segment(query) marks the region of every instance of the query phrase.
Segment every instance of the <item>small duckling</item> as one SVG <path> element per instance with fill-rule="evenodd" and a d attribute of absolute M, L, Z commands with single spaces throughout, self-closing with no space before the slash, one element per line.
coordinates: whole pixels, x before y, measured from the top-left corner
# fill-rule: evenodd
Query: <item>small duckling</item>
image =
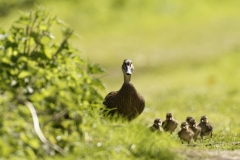
<path fill-rule="evenodd" d="M 198 125 L 197 127 L 197 123 L 195 119 L 193 118 L 189 120 L 189 125 L 190 123 L 189 128 L 190 129 L 192 130 L 194 134 L 193 138 L 195 142 L 197 141 L 197 137 L 199 136 L 201 132 L 201 129 Z"/>
<path fill-rule="evenodd" d="M 182 142 L 183 144 L 183 141 L 186 141 L 189 145 L 190 143 L 193 138 L 194 134 L 188 127 L 188 123 L 186 122 L 182 122 L 181 125 L 181 129 L 178 133 L 178 135 Z"/>
<path fill-rule="evenodd" d="M 153 125 L 150 127 L 150 130 L 154 132 L 155 131 L 161 131 L 162 132 L 163 131 L 161 125 L 162 127 L 162 122 L 160 118 L 156 118 L 154 121 Z"/>
<path fill-rule="evenodd" d="M 211 135 L 209 136 L 212 137 L 213 127 L 208 121 L 208 119 L 206 115 L 205 115 L 201 117 L 200 122 L 198 125 L 201 129 L 201 131 L 200 135 L 203 140 L 203 136 Z"/>
<path fill-rule="evenodd" d="M 171 114 L 170 112 L 166 114 L 166 120 L 163 121 L 162 126 L 164 130 L 164 131 L 169 132 L 172 134 L 172 132 L 174 132 L 178 125 L 178 123 L 173 117 L 172 112 Z"/>
<path fill-rule="evenodd" d="M 190 125 L 189 121 L 194 118 L 192 116 L 188 116 L 186 119 L 187 124 L 188 122 L 189 127 Z"/>

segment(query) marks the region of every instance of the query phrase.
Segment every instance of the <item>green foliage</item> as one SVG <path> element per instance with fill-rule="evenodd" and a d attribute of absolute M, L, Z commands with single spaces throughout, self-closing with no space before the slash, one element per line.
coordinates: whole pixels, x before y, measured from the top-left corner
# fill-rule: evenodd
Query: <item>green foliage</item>
<path fill-rule="evenodd" d="M 0 136 L 1 134 L 0 146 L 1 150 L 0 157 L 23 156 L 29 155 L 32 159 L 46 154 L 55 155 L 54 150 L 45 147 L 38 138 L 33 128 L 32 119 L 30 112 L 24 102 L 30 101 L 33 104 L 37 111 L 42 129 L 44 134 L 51 143 L 57 144 L 66 151 L 70 151 L 74 149 L 75 145 L 75 141 L 80 141 L 82 138 L 82 132 L 83 118 L 90 116 L 90 111 L 98 109 L 102 99 L 99 93 L 104 87 L 99 79 L 92 76 L 93 74 L 102 73 L 103 69 L 98 65 L 96 65 L 90 61 L 86 61 L 81 57 L 80 52 L 71 46 L 69 39 L 74 32 L 58 19 L 42 8 L 37 9 L 37 10 L 21 15 L 19 19 L 13 23 L 10 29 L 6 32 L 1 29 L 0 38 L 0 102 L 1 106 L 0 111 L 1 115 L 0 128 Z M 52 34 L 61 29 L 62 39 L 61 41 Z"/>

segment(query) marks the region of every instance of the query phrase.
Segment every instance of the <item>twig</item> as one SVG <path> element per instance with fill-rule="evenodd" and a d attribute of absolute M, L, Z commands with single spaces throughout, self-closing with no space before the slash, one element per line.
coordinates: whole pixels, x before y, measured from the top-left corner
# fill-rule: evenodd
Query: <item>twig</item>
<path fill-rule="evenodd" d="M 29 109 L 31 113 L 33 120 L 34 128 L 39 138 L 42 142 L 43 143 L 48 146 L 52 148 L 56 151 L 63 155 L 65 155 L 65 154 L 62 148 L 60 148 L 57 144 L 53 144 L 49 141 L 46 138 L 43 134 L 40 127 L 38 117 L 36 113 L 36 111 L 33 105 L 28 101 L 23 102 L 25 103 L 25 104 Z"/>
<path fill-rule="evenodd" d="M 46 122 L 44 123 L 46 124 L 52 121 L 59 121 L 59 119 L 67 114 L 68 114 L 68 110 L 66 109 L 63 110 L 55 115 L 49 120 Z"/>

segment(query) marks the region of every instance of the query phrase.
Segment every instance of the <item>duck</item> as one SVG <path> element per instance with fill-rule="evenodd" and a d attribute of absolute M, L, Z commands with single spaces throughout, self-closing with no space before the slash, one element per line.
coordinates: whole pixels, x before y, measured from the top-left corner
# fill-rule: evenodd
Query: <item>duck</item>
<path fill-rule="evenodd" d="M 153 124 L 150 128 L 151 131 L 156 132 L 154 131 L 158 131 L 162 132 L 163 131 L 161 125 L 162 127 L 162 122 L 160 118 L 156 118 L 153 123 Z"/>
<path fill-rule="evenodd" d="M 163 130 L 167 132 L 170 132 L 172 134 L 174 132 L 178 125 L 178 123 L 173 117 L 172 113 L 170 112 L 166 114 L 166 118 L 163 122 L 162 125 Z"/>
<path fill-rule="evenodd" d="M 104 99 L 103 104 L 105 107 L 104 111 L 104 115 L 106 115 L 110 117 L 117 116 L 130 121 L 134 119 L 140 115 L 143 111 L 145 107 L 145 100 L 143 96 L 139 93 L 131 82 L 131 76 L 133 72 L 134 68 L 134 66 L 131 59 L 125 59 L 121 67 L 122 69 L 124 80 L 122 86 L 119 91 L 113 91 L 107 94 L 105 98 Z"/>
<path fill-rule="evenodd" d="M 189 127 L 190 125 L 189 121 L 194 118 L 191 116 L 187 116 L 186 119 L 187 124 L 188 122 Z"/>
<path fill-rule="evenodd" d="M 203 136 L 208 136 L 209 134 L 211 138 L 212 136 L 213 128 L 212 124 L 208 121 L 208 117 L 205 115 L 203 115 L 202 117 L 201 115 L 200 122 L 198 125 L 201 129 L 201 131 L 200 135 L 203 140 Z"/>
<path fill-rule="evenodd" d="M 196 143 L 197 139 L 201 132 L 201 129 L 197 124 L 196 120 L 193 118 L 191 119 L 190 119 L 188 123 L 189 123 L 189 129 L 191 129 L 192 130 L 194 134 L 193 138 Z"/>
<path fill-rule="evenodd" d="M 190 143 L 193 138 L 194 134 L 192 130 L 190 130 L 187 122 L 182 122 L 181 125 L 181 129 L 178 133 L 178 135 L 182 142 L 183 144 L 183 141 L 186 141 L 189 145 Z"/>

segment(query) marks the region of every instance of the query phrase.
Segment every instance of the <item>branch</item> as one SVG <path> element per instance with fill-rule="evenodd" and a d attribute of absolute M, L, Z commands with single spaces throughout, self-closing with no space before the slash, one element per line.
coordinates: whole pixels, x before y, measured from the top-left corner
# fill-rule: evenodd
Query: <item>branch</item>
<path fill-rule="evenodd" d="M 51 119 L 44 123 L 45 124 L 46 124 L 52 121 L 59 121 L 61 118 L 67 114 L 68 114 L 68 110 L 66 109 L 63 110 L 52 117 Z"/>
<path fill-rule="evenodd" d="M 40 127 L 38 117 L 36 113 L 36 111 L 34 107 L 31 102 L 27 101 L 24 102 L 24 103 L 29 109 L 31 113 L 33 120 L 34 128 L 39 138 L 42 142 L 43 143 L 49 147 L 53 149 L 63 155 L 65 155 L 65 154 L 62 148 L 60 148 L 57 144 L 53 144 L 49 141 L 46 138 L 43 134 Z"/>

